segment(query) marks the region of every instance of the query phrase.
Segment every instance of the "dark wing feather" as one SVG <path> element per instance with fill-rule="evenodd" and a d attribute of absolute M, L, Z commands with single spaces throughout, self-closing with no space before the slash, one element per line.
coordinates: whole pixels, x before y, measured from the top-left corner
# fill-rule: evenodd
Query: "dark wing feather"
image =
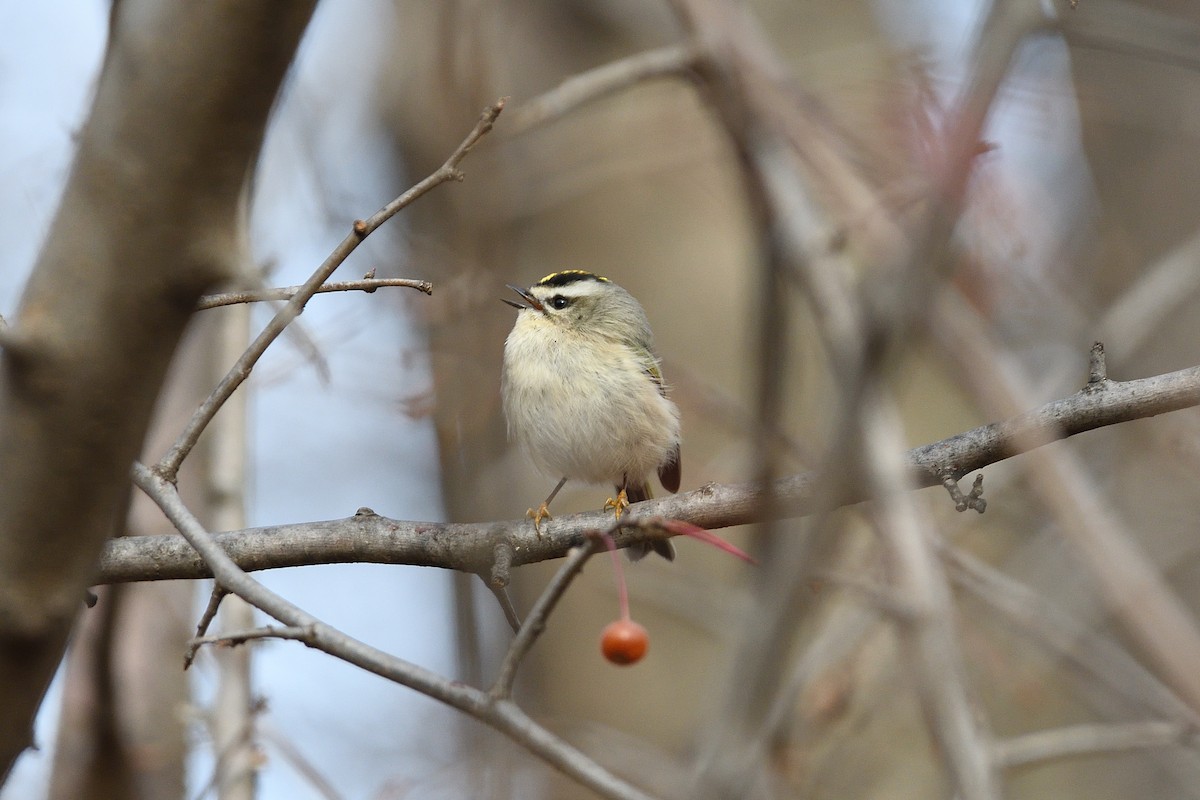
<path fill-rule="evenodd" d="M 679 490 L 681 483 L 681 460 L 680 447 L 677 443 L 667 461 L 660 465 L 658 469 L 658 476 L 664 488 L 673 493 Z"/>

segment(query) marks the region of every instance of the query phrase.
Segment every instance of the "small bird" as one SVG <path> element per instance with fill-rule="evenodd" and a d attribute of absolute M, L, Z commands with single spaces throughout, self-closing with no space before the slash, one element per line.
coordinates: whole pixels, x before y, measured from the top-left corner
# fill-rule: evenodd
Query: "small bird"
<path fill-rule="evenodd" d="M 549 505 L 567 480 L 614 484 L 617 495 L 604 504 L 619 517 L 630 503 L 651 498 L 649 476 L 656 471 L 665 489 L 676 493 L 681 481 L 679 409 L 669 398 L 652 345 L 652 334 L 645 312 L 629 292 L 608 279 L 579 269 L 550 273 L 528 289 L 508 285 L 525 303 L 502 300 L 520 311 L 505 344 L 502 383 L 503 404 L 510 437 L 521 444 L 539 470 L 562 479 L 539 508 L 527 511 L 540 535 L 540 521 L 550 517 Z M 652 551 L 671 561 L 676 553 L 670 540 L 661 539 L 629 548 L 630 559 L 637 560 Z"/>

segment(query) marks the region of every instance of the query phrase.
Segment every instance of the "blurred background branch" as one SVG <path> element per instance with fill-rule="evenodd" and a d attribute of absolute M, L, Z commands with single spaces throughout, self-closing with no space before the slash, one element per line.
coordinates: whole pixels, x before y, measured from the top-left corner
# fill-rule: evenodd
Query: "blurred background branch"
<path fill-rule="evenodd" d="M 712 0 L 483 3 L 344 0 L 315 27 L 280 110 L 281 139 L 267 149 L 255 183 L 257 262 L 299 265 L 270 285 L 301 283 L 353 225 L 354 208 L 376 208 L 409 176 L 435 172 L 478 108 L 511 94 L 513 108 L 472 161 L 470 190 L 433 193 L 363 245 L 384 274 L 437 284 L 433 297 L 328 295 L 306 309 L 307 345 L 271 345 L 251 384 L 247 522 L 193 526 L 224 580 L 284 618 L 287 634 L 348 659 L 334 681 L 326 654 L 271 643 L 264 626 L 248 621 L 230 633 L 259 673 L 236 703 L 247 715 L 229 728 L 254 740 L 255 790 L 267 799 L 298 796 L 278 781 L 285 772 L 320 796 L 877 798 L 1200 797 L 1197 541 L 1200 377 L 1195 288 L 1200 12 L 1185 0 L 791 3 Z M 618 671 L 599 659 L 594 638 L 615 610 L 608 570 L 573 571 L 569 590 L 542 595 L 560 558 L 609 516 L 565 513 L 538 536 L 518 517 L 547 487 L 507 446 L 496 393 L 500 349 L 513 317 L 497 300 L 505 283 L 524 285 L 565 266 L 610 275 L 646 305 L 684 423 L 684 492 L 634 509 L 720 528 L 761 560 L 753 571 L 685 541 L 676 565 L 642 564 L 628 572 L 632 607 L 654 640 L 646 660 Z M 98 580 L 140 583 L 106 589 L 79 629 L 59 722 L 91 733 L 57 738 L 57 796 L 85 797 L 87 784 L 173 798 L 184 777 L 182 725 L 130 726 L 136 704 L 117 679 L 121 630 L 150 631 L 153 613 L 124 616 L 128 596 L 180 586 L 140 582 L 217 572 L 176 536 L 130 536 L 106 545 Z M 33 306 L 2 336 L 10 378 L 40 361 Z M 189 689 L 175 672 L 141 705 L 147 722 L 207 717 L 180 709 Z M 164 612 L 148 663 L 177 665 L 189 625 Z M 245 575 L 245 570 L 346 561 L 450 567 L 455 574 L 349 565 Z M 357 685 L 362 666 L 469 713 L 452 715 L 383 681 Z M 188 286 L 171 307 L 186 315 L 200 292 L 269 285 L 230 274 L 226 286 Z M 558 508 L 600 508 L 596 490 L 567 487 Z M 552 597 L 513 646 L 506 622 Z M 976 493 L 955 482 L 986 466 L 986 515 Z M 327 385 L 295 365 L 318 354 L 329 365 Z M 240 378 L 215 399 L 183 449 L 191 446 Z M 298 246 L 311 227 L 330 231 L 310 253 Z M 287 742 L 271 744 L 272 718 L 289 720 Z M 1085 354 L 1097 338 L 1109 344 L 1107 363 Z M 192 786 L 217 788 L 219 763 Z M 635 528 L 615 533 L 621 545 L 651 534 Z M 57 547 L 31 553 L 57 568 Z M 314 216 L 287 211 L 304 195 Z M 69 572 L 83 582 L 84 547 Z M 114 20 L 144 5 L 123 0 Z M 153 666 L 129 679 L 149 687 Z M 60 605 L 77 609 L 80 585 Z"/>

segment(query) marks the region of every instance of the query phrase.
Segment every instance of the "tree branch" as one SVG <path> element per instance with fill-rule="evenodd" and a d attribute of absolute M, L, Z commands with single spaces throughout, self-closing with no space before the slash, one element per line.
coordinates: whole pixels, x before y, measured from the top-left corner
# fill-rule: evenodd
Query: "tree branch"
<path fill-rule="evenodd" d="M 898 631 L 912 668 L 926 721 L 959 795 L 968 800 L 999 800 L 1001 792 L 986 735 L 973 707 L 960 645 L 957 637 L 952 596 L 946 575 L 922 529 L 929 527 L 907 489 L 900 457 L 904 430 L 893 406 L 877 396 L 865 405 L 863 442 L 868 460 L 867 478 L 878 487 L 877 524 L 886 548 L 888 569 L 894 589 L 911 612 Z"/>
<path fill-rule="evenodd" d="M 562 516 L 545 523 L 539 537 L 528 520 L 514 520 L 498 527 L 495 523 L 441 523 L 392 520 L 367 510 L 347 519 L 289 524 L 216 534 L 216 540 L 243 570 L 254 570 L 329 563 L 363 562 L 431 566 L 488 574 L 498 539 L 509 540 L 513 567 L 564 556 L 573 547 L 584 544 L 586 531 L 606 528 L 611 517 L 602 511 Z M 986 425 L 907 452 L 914 487 L 941 486 L 946 474 L 956 478 L 1047 443 L 1098 428 L 1200 405 L 1200 366 L 1167 374 L 1125 382 L 1113 381 L 1081 391 L 1005 421 Z M 211 572 L 191 547 L 176 536 L 113 538 L 104 549 L 95 583 L 211 577 Z M 643 517 L 655 515 L 682 520 L 711 530 L 757 520 L 761 493 L 756 483 L 731 485 L 708 485 L 694 491 L 635 504 L 630 513 Z M 811 472 L 780 478 L 775 487 L 782 510 L 790 516 L 805 516 L 818 506 L 812 491 L 818 475 Z M 630 525 L 613 534 L 620 548 L 659 535 Z M 868 499 L 861 487 L 846 502 Z"/>
<path fill-rule="evenodd" d="M 694 62 L 696 54 L 694 48 L 685 44 L 676 44 L 640 53 L 608 63 L 566 79 L 558 86 L 536 97 L 517 108 L 508 127 L 508 135 L 520 135 L 534 128 L 561 117 L 582 106 L 647 80 L 683 74 Z"/>
<path fill-rule="evenodd" d="M 1075 452 L 1064 448 L 1038 448 L 1050 432 L 1033 430 L 1016 444 L 1033 450 L 1028 460 L 1031 492 L 1057 517 L 1060 533 L 1085 563 L 1105 604 L 1167 682 L 1195 711 L 1200 712 L 1200 675 L 1194 668 L 1200 661 L 1200 633 L 1193 613 L 1182 603 L 1157 566 L 1114 513 L 1107 497 L 1088 478 L 1088 468 Z M 1010 413 L 1024 404 L 1032 394 L 1027 380 L 1015 365 L 998 356 L 1002 351 L 992 342 L 973 307 L 951 294 L 935 318 L 938 336 L 946 343 L 949 357 L 985 408 L 996 414 Z M 1108 380 L 1086 386 L 1082 392 L 1105 395 L 1112 384 Z"/>
<path fill-rule="evenodd" d="M 351 231 L 272 319 L 196 411 L 174 444 L 154 468 L 170 479 L 174 479 L 179 467 L 195 445 L 204 430 L 231 395 L 249 376 L 254 366 L 270 345 L 303 310 L 306 303 L 365 238 L 398 212 L 444 182 L 464 180 L 458 166 L 480 139 L 489 132 L 505 105 L 506 98 L 502 98 L 483 112 L 474 128 L 440 168 L 365 220 L 355 220 Z"/>
<path fill-rule="evenodd" d="M 0 781 L 31 738 L 32 718 L 62 654 L 70 626 L 105 540 L 111 535 L 128 494 L 128 465 L 137 457 L 173 353 L 202 291 L 232 278 L 244 254 L 243 191 L 261 145 L 269 112 L 315 3 L 311 1 L 278 5 L 235 2 L 172 3 L 125 0 L 113 6 L 109 43 L 89 117 L 78 137 L 78 148 L 61 201 L 6 339 L 0 381 L 0 628 Z"/>
<path fill-rule="evenodd" d="M 1000 766 L 1011 768 L 1060 759 L 1170 746 L 1194 746 L 1196 729 L 1183 723 L 1163 721 L 1145 721 L 1128 723 L 1082 724 L 1021 735 L 994 744 L 994 758 Z"/>
<path fill-rule="evenodd" d="M 291 300 L 303 290 L 303 285 L 213 294 L 202 296 L 197 306 L 197 310 L 203 310 L 235 304 L 269 301 L 284 301 Z M 429 281 L 394 278 L 365 278 L 358 280 L 327 283 L 318 287 L 314 294 L 334 292 L 359 291 L 371 293 L 380 288 L 389 287 L 412 288 L 431 296 L 433 287 Z"/>
<path fill-rule="evenodd" d="M 548 763 L 602 796 L 614 800 L 650 800 L 640 790 L 609 772 L 586 755 L 535 722 L 510 700 L 497 698 L 482 690 L 447 678 L 360 641 L 325 623 L 264 586 L 240 569 L 184 505 L 175 487 L 163 477 L 140 463 L 135 463 L 132 471 L 134 483 L 157 504 L 172 523 L 210 566 L 218 584 L 286 625 L 305 644 L 389 680 L 417 691 L 467 714 L 500 731 Z"/>
<path fill-rule="evenodd" d="M 489 694 L 499 699 L 510 699 L 518 666 L 543 631 L 548 617 L 569 586 L 581 572 L 588 559 L 594 554 L 600 545 L 600 537 L 592 536 L 585 544 L 570 551 L 564 563 L 543 591 L 511 643 Z"/>

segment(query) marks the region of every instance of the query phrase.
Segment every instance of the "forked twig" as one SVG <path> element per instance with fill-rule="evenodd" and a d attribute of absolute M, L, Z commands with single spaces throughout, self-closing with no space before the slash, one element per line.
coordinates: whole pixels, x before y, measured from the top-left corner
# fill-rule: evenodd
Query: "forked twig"
<path fill-rule="evenodd" d="M 303 285 L 219 293 L 202 296 L 197 305 L 197 310 L 204 310 L 236 304 L 270 301 L 289 301 L 304 289 Z M 321 284 L 316 290 L 314 294 L 338 292 L 360 291 L 373 294 L 378 288 L 393 287 L 413 288 L 427 295 L 432 294 L 433 287 L 429 281 L 395 278 L 365 278 L 357 280 Z"/>
<path fill-rule="evenodd" d="M 484 112 L 473 129 L 441 167 L 365 220 L 355 220 L 351 231 L 293 296 L 277 313 L 195 412 L 173 445 L 154 468 L 169 480 L 174 479 L 181 464 L 194 447 L 200 436 L 222 406 L 239 386 L 248 378 L 254 366 L 272 343 L 303 310 L 306 303 L 365 238 L 398 212 L 442 183 L 463 180 L 463 174 L 457 167 L 481 138 L 489 132 L 505 105 L 506 98 L 502 98 Z"/>
<path fill-rule="evenodd" d="M 307 630 L 305 644 L 453 707 L 498 730 L 551 765 L 604 797 L 616 800 L 649 800 L 649 796 L 601 766 L 595 761 L 534 721 L 511 700 L 496 698 L 483 690 L 452 680 L 360 641 L 325 623 L 264 586 L 239 568 L 183 503 L 174 485 L 158 473 L 137 462 L 132 469 L 133 482 L 158 505 L 173 525 L 209 565 L 218 583 L 289 627 Z"/>
<path fill-rule="evenodd" d="M 572 582 L 581 572 L 586 562 L 600 547 L 602 540 L 598 537 L 592 536 L 583 544 L 572 549 L 562 565 L 537 600 L 510 645 L 489 693 L 494 698 L 505 699 L 510 698 L 518 666 L 545 628 L 547 618 Z"/>

